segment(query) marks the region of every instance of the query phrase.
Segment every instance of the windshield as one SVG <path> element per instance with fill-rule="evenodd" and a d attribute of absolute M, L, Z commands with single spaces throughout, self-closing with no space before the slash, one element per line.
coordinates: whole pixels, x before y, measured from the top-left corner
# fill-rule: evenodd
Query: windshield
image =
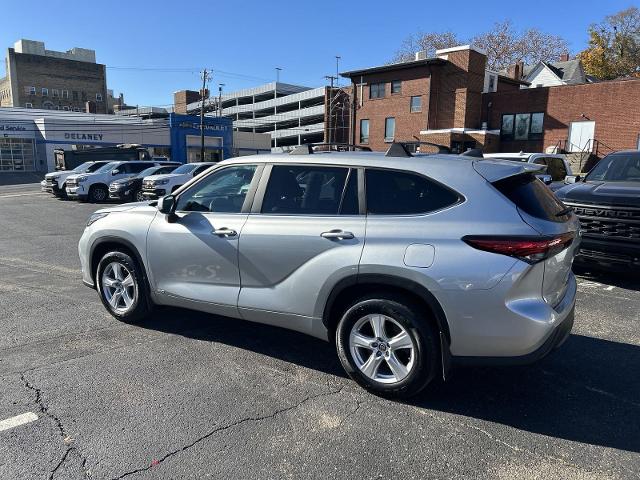
<path fill-rule="evenodd" d="M 138 174 L 134 176 L 138 178 L 143 178 L 150 175 L 162 173 L 161 171 L 163 167 L 154 166 L 146 169 Z"/>
<path fill-rule="evenodd" d="M 640 153 L 634 152 L 628 153 L 620 153 L 609 155 L 602 159 L 589 173 L 586 177 L 586 181 L 640 181 Z"/>
<path fill-rule="evenodd" d="M 91 162 L 86 162 L 82 164 L 81 164 L 72 170 L 73 172 L 80 173 L 87 171 L 88 171 L 89 167 L 94 163 Z"/>
<path fill-rule="evenodd" d="M 116 162 L 110 162 L 106 164 L 96 170 L 95 169 L 95 173 L 103 173 L 108 172 L 117 166 L 119 164 Z"/>
<path fill-rule="evenodd" d="M 184 164 L 179 167 L 172 172 L 172 173 L 177 174 L 183 174 L 190 173 L 198 167 L 198 165 L 194 164 Z"/>

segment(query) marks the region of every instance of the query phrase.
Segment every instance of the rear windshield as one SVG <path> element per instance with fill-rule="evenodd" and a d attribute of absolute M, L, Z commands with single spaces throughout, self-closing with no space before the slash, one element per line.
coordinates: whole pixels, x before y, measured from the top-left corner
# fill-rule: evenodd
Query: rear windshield
<path fill-rule="evenodd" d="M 556 198 L 552 191 L 533 175 L 528 173 L 510 177 L 494 182 L 493 186 L 510 200 L 520 209 L 533 217 L 556 222 L 563 222 L 569 220 L 569 213 L 566 206 Z"/>

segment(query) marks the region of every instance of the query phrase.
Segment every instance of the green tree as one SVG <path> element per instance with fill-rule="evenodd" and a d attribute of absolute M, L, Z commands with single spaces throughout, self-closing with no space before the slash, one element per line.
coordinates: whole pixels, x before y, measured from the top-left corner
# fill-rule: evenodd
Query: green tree
<path fill-rule="evenodd" d="M 586 73 L 604 80 L 630 76 L 640 76 L 640 8 L 632 7 L 607 17 L 599 24 L 591 25 L 589 29 L 589 46 L 577 56 L 582 62 Z"/>

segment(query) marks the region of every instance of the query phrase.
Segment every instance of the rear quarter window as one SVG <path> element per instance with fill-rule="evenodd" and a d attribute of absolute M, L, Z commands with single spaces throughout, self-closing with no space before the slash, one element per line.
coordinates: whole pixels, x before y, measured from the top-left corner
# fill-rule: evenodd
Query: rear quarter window
<path fill-rule="evenodd" d="M 374 169 L 366 169 L 366 198 L 367 210 L 368 214 L 393 215 L 405 215 L 429 213 L 453 205 L 461 200 L 461 196 L 450 189 L 432 180 L 417 174 L 390 170 Z"/>
<path fill-rule="evenodd" d="M 556 222 L 564 222 L 568 220 L 570 213 L 559 214 L 568 208 L 559 200 L 555 196 L 551 190 L 533 175 L 528 173 L 510 177 L 494 182 L 493 186 L 516 205 L 520 209 L 533 217 Z"/>

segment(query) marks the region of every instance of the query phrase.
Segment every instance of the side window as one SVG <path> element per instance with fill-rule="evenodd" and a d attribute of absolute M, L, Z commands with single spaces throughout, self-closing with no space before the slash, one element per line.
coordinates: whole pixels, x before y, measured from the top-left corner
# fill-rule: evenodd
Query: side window
<path fill-rule="evenodd" d="M 124 172 L 129 173 L 139 173 L 148 168 L 152 166 L 152 164 L 146 163 L 131 163 L 129 164 L 125 164 L 121 167 L 121 171 L 122 171 L 124 166 Z"/>
<path fill-rule="evenodd" d="M 225 168 L 209 175 L 192 186 L 180 195 L 177 203 L 176 210 L 181 211 L 240 213 L 256 169 L 256 165 L 244 165 Z"/>
<path fill-rule="evenodd" d="M 562 159 L 554 157 L 550 157 L 546 159 L 547 161 L 547 173 L 551 176 L 553 181 L 563 181 L 567 173 L 566 168 Z"/>
<path fill-rule="evenodd" d="M 193 174 L 193 178 L 194 177 L 200 174 L 212 166 L 210 165 L 203 165 L 197 168 L 196 168 Z"/>
<path fill-rule="evenodd" d="M 369 214 L 379 214 L 394 215 L 426 213 L 444 208 L 453 204 L 459 200 L 458 194 L 422 176 L 410 173 L 389 170 L 367 169 L 366 174 L 366 188 L 367 210 Z"/>
<path fill-rule="evenodd" d="M 272 168 L 269 180 L 263 200 L 262 213 L 283 214 L 316 215 L 320 214 L 329 215 L 339 214 L 341 206 L 345 210 L 353 211 L 353 197 L 355 193 L 357 206 L 357 181 L 354 170 L 355 192 L 346 185 L 349 168 L 314 166 L 291 166 L 279 165 Z"/>

